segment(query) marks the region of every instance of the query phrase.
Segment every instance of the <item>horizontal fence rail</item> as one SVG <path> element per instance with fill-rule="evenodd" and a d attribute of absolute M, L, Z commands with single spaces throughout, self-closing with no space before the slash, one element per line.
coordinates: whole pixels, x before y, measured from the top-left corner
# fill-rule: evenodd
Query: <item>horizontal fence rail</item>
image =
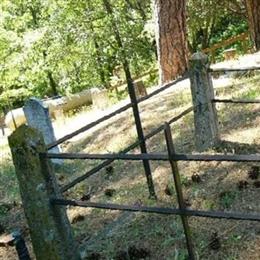
<path fill-rule="evenodd" d="M 217 43 L 210 47 L 202 50 L 202 52 L 206 54 L 207 53 L 213 53 L 217 50 L 221 48 L 223 48 L 229 45 L 239 41 L 244 41 L 248 39 L 249 39 L 249 33 L 245 32 L 238 35 L 230 37 L 230 38 Z"/>
<path fill-rule="evenodd" d="M 170 157 L 167 153 L 163 153 L 129 154 L 86 154 L 64 153 L 48 153 L 46 154 L 42 154 L 49 158 L 58 159 L 72 159 L 87 160 L 85 159 L 92 160 L 105 160 L 109 159 L 118 160 L 130 160 L 134 161 L 139 160 L 164 161 L 170 161 L 168 160 L 177 161 L 208 161 L 206 162 L 214 161 L 237 162 L 260 162 L 260 155 L 216 155 L 186 154 L 175 154 Z"/>
<path fill-rule="evenodd" d="M 227 67 L 227 68 L 222 67 L 224 68 L 210 68 L 209 67 L 208 72 L 213 72 L 211 73 L 218 72 L 230 72 L 245 71 L 249 71 L 260 70 L 260 66 L 253 66 L 249 67 L 245 67 L 233 68 L 228 67 L 230 68 Z"/>
<path fill-rule="evenodd" d="M 245 100 L 247 99 L 241 100 L 225 99 L 220 99 L 216 98 L 212 100 L 212 102 L 217 103 L 227 103 L 242 104 L 256 104 L 260 103 L 260 100 Z"/>
<path fill-rule="evenodd" d="M 110 159 L 106 161 L 105 161 L 100 164 L 79 177 L 74 179 L 72 182 L 66 185 L 61 188 L 61 192 L 64 192 L 70 189 L 82 181 L 93 175 L 98 172 L 105 167 L 109 166 L 114 160 L 115 159 Z M 189 108 L 183 111 L 183 112 L 169 120 L 168 123 L 169 124 L 176 122 L 183 117 L 193 111 L 193 107 L 189 107 Z M 151 138 L 164 130 L 164 125 L 162 125 L 150 132 L 149 134 L 145 135 L 144 140 L 147 140 Z M 120 152 L 122 154 L 126 153 L 137 147 L 140 143 L 140 141 L 136 141 L 136 142 L 132 144 Z"/>
<path fill-rule="evenodd" d="M 109 114 L 104 116 L 97 120 L 86 125 L 70 134 L 66 135 L 58 140 L 52 143 L 47 145 L 48 150 L 49 150 L 58 145 L 88 130 L 105 121 L 127 110 L 132 107 L 132 103 L 130 103 L 120 108 Z M 160 93 L 161 92 L 166 90 L 176 84 L 180 82 L 189 78 L 187 73 L 185 73 L 184 76 L 172 82 L 167 84 L 144 97 L 137 99 L 137 103 L 143 102 L 144 101 Z"/>
<path fill-rule="evenodd" d="M 117 210 L 130 211 L 139 212 L 154 213 L 170 215 L 181 215 L 199 217 L 215 218 L 220 219 L 241 220 L 256 221 L 260 221 L 260 216 L 255 214 L 247 214 L 226 212 L 202 211 L 198 210 L 182 209 L 170 208 L 137 206 L 127 205 L 123 205 L 107 203 L 85 202 L 73 200 L 57 199 L 51 199 L 50 202 L 55 205 L 72 206 L 84 207 L 91 208 L 97 208 L 102 209 Z"/>
<path fill-rule="evenodd" d="M 48 150 L 49 150 L 58 145 L 80 134 L 88 130 L 105 121 L 127 110 L 132 107 L 132 104 L 130 103 L 126 105 L 107 115 L 106 115 L 99 119 L 90 123 L 83 127 L 70 134 L 66 135 L 58 140 L 52 143 L 47 146 Z"/>

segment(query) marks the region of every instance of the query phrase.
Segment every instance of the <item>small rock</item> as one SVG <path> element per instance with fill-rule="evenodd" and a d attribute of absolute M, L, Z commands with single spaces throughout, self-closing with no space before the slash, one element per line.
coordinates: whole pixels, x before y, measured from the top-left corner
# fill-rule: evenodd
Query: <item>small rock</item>
<path fill-rule="evenodd" d="M 15 240 L 12 234 L 4 234 L 0 236 L 0 247 L 13 246 L 14 246 L 14 240 Z"/>
<path fill-rule="evenodd" d="M 107 197 L 112 197 L 116 191 L 115 189 L 106 189 L 105 192 L 104 192 Z"/>

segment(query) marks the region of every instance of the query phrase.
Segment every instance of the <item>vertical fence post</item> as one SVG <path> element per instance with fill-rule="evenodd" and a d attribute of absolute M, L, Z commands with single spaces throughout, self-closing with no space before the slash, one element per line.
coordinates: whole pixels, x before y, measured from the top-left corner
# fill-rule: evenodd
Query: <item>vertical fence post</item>
<path fill-rule="evenodd" d="M 170 159 L 170 163 L 173 175 L 176 193 L 177 193 L 177 198 L 180 210 L 185 210 L 186 207 L 182 191 L 181 185 L 181 181 L 178 168 L 177 162 Z M 181 214 L 181 218 L 185 235 L 187 248 L 189 256 L 189 260 L 194 260 L 195 256 L 193 248 L 192 238 L 187 216 Z M 165 126 L 165 135 L 167 147 L 169 158 L 171 158 L 175 153 L 175 149 L 173 143 L 170 127 L 168 123 L 166 123 Z"/>
<path fill-rule="evenodd" d="M 42 136 L 36 129 L 23 125 L 16 130 L 9 138 L 9 143 L 18 180 L 25 215 L 28 223 L 34 251 L 38 260 L 55 259 L 69 259 L 73 260 L 80 259 L 75 241 L 74 241 L 70 224 L 67 217 L 65 209 L 63 207 L 51 205 L 50 198 L 61 198 L 58 186 L 52 170 L 51 165 L 46 157 L 40 154 L 47 152 Z"/>
<path fill-rule="evenodd" d="M 190 60 L 190 75 L 191 89 L 194 111 L 195 137 L 195 142 L 197 151 L 202 151 L 215 145 L 219 139 L 217 114 L 216 110 L 215 105 L 212 101 L 214 98 L 214 93 L 212 80 L 211 76 L 208 71 L 209 66 L 208 61 L 208 56 L 202 53 L 198 52 L 198 53 L 193 54 Z"/>

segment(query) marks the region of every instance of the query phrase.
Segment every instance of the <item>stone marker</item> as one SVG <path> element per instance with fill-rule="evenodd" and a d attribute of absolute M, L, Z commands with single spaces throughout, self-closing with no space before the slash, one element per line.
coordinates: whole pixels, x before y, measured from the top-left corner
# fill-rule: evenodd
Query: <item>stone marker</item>
<path fill-rule="evenodd" d="M 138 98 L 142 97 L 147 96 L 147 91 L 145 86 L 142 80 L 141 80 L 134 82 L 136 95 L 137 99 Z"/>
<path fill-rule="evenodd" d="M 28 125 L 39 130 L 43 135 L 44 141 L 46 145 L 47 145 L 56 141 L 55 134 L 54 136 L 54 131 L 50 117 L 48 107 L 44 106 L 43 102 L 40 100 L 36 98 L 30 98 L 25 104 L 24 109 L 23 107 L 24 112 L 27 122 Z M 48 151 L 55 153 L 59 153 L 61 149 L 57 146 Z M 56 159 L 52 159 L 52 162 L 56 164 L 62 164 L 62 160 Z"/>
<path fill-rule="evenodd" d="M 91 90 L 91 94 L 93 106 L 96 109 L 104 110 L 105 109 L 109 106 L 109 99 L 107 90 L 103 89 L 93 88 Z"/>
<path fill-rule="evenodd" d="M 72 229 L 67 216 L 65 207 L 52 205 L 49 200 L 52 198 L 62 198 L 58 184 L 55 177 L 52 165 L 44 155 L 47 151 L 42 135 L 39 130 L 25 125 L 22 125 L 8 138 L 14 164 L 25 215 L 28 224 L 34 252 L 37 260 L 50 260 L 54 259 L 61 260 L 76 260 L 80 259 L 77 245 L 74 239 Z"/>
<path fill-rule="evenodd" d="M 198 53 L 193 54 L 190 60 L 190 73 L 191 89 L 194 111 L 195 137 L 195 142 L 197 151 L 202 151 L 213 146 L 217 143 L 219 139 L 217 114 L 216 110 L 215 105 L 212 101 L 214 98 L 214 92 L 212 80 L 211 76 L 208 72 L 209 65 L 208 60 L 208 56 L 202 53 L 198 52 Z"/>

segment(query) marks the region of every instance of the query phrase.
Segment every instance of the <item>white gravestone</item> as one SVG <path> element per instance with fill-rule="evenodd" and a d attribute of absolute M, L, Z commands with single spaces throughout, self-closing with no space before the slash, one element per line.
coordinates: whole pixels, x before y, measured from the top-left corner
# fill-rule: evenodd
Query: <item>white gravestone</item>
<path fill-rule="evenodd" d="M 91 90 L 91 94 L 93 106 L 96 109 L 101 110 L 105 110 L 109 105 L 109 99 L 107 90 L 103 89 L 93 88 Z"/>
<path fill-rule="evenodd" d="M 30 98 L 25 104 L 24 109 L 23 107 L 24 112 L 27 122 L 28 125 L 39 130 L 43 135 L 44 140 L 46 145 L 47 145 L 56 141 L 55 135 L 54 134 L 54 130 L 51 121 L 48 107 L 44 106 L 43 102 L 40 100 L 36 98 Z M 55 153 L 59 153 L 61 149 L 57 146 L 53 148 L 48 151 Z M 56 164 L 62 164 L 62 160 L 58 159 L 52 159 L 52 162 Z"/>

